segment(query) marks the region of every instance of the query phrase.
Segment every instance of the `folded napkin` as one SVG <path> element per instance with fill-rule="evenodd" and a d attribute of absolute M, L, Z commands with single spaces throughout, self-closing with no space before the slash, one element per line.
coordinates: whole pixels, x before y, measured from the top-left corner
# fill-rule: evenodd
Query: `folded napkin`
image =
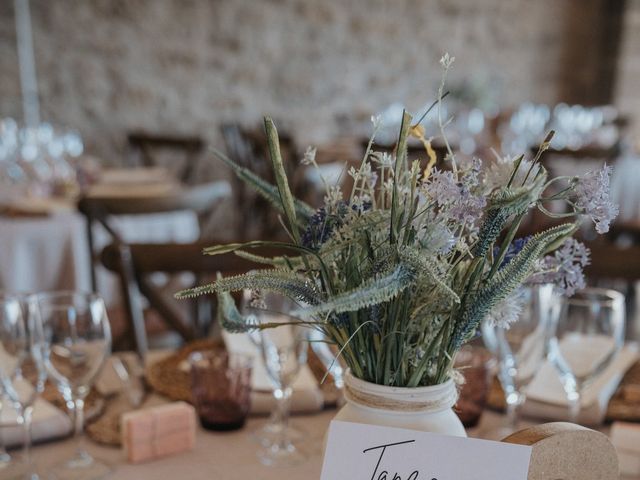
<path fill-rule="evenodd" d="M 260 349 L 252 342 L 248 334 L 233 334 L 223 331 L 222 336 L 227 349 L 230 353 L 239 353 L 249 355 L 254 357 L 252 381 L 251 414 L 269 414 L 275 407 L 275 400 L 272 393 L 274 388 L 273 383 L 270 379 L 260 353 Z M 301 368 L 292 386 L 291 411 L 295 413 L 305 413 L 319 411 L 324 407 L 324 398 L 315 377 L 306 363 Z"/>
<path fill-rule="evenodd" d="M 585 388 L 581 400 L 581 408 L 578 423 L 589 425 L 596 425 L 602 423 L 605 417 L 609 401 L 615 392 L 626 371 L 634 364 L 638 357 L 638 346 L 634 344 L 627 344 L 618 354 L 607 368 L 589 385 Z M 523 415 L 550 420 L 568 420 L 568 401 L 557 371 L 549 361 L 545 361 L 527 389 L 527 399 L 522 408 Z M 598 351 L 587 347 L 585 354 L 585 361 L 593 361 L 594 353 Z"/>
<path fill-rule="evenodd" d="M 34 443 L 44 441 L 60 438 L 70 434 L 72 430 L 72 423 L 68 416 L 63 412 L 48 402 L 42 399 L 37 399 L 34 404 L 32 431 L 32 439 Z M 9 402 L 5 401 L 0 416 L 1 434 L 6 446 L 11 447 L 22 445 L 25 437 L 23 426 L 17 424 L 18 415 Z"/>

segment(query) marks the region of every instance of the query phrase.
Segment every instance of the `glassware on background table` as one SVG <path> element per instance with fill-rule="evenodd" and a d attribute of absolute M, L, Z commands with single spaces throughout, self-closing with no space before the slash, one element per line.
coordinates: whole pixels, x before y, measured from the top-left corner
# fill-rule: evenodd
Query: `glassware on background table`
<path fill-rule="evenodd" d="M 226 431 L 239 429 L 243 427 L 250 409 L 251 395 L 251 380 L 253 357 L 239 354 L 230 354 L 223 351 L 208 350 L 193 352 L 189 357 L 191 376 L 191 386 L 192 398 L 203 428 L 216 431 Z"/>
<path fill-rule="evenodd" d="M 31 480 L 36 480 L 40 478 L 35 467 L 32 463 L 30 454 L 32 437 L 31 431 L 34 403 L 39 394 L 43 391 L 46 375 L 43 365 L 43 350 L 44 346 L 41 332 L 33 322 L 33 318 L 25 313 L 23 297 L 7 294 L 0 294 L 0 382 L 5 393 L 5 397 L 18 414 L 18 423 L 22 425 L 24 429 L 23 466 L 12 465 L 7 469 L 24 468 L 18 476 Z"/>
<path fill-rule="evenodd" d="M 292 390 L 292 385 L 302 366 L 306 364 L 308 344 L 308 328 L 299 325 L 300 320 L 278 312 L 257 309 L 256 314 L 257 320 L 261 323 L 282 324 L 275 328 L 264 329 L 260 330 L 260 346 L 263 360 L 268 374 L 275 385 L 274 396 L 276 400 L 276 408 L 277 414 L 275 418 L 277 425 L 273 442 L 265 446 L 258 452 L 258 456 L 263 464 L 273 466 L 288 466 L 298 464 L 306 459 L 306 455 L 295 445 L 291 439 L 288 425 Z"/>
<path fill-rule="evenodd" d="M 526 389 L 545 360 L 550 321 L 551 309 L 553 298 L 553 286 L 548 284 L 528 287 L 523 289 L 524 300 L 522 312 L 518 319 L 507 328 L 498 326 L 486 319 L 482 325 L 482 334 L 485 345 L 493 354 L 497 360 L 498 378 L 505 394 L 507 421 L 506 425 L 494 432 L 488 432 L 486 435 L 500 439 L 514 432 L 517 428 L 519 408 L 526 400 Z"/>
<path fill-rule="evenodd" d="M 30 308 L 42 329 L 46 346 L 44 364 L 50 378 L 56 385 L 70 408 L 74 413 L 75 437 L 77 441 L 77 449 L 74 456 L 54 468 L 53 473 L 59 480 L 91 479 L 103 478 L 111 471 L 110 467 L 95 459 L 85 449 L 83 440 L 84 422 L 84 400 L 111 351 L 111 337 L 109 323 L 104 302 L 98 295 L 75 292 L 52 292 L 31 296 Z"/>
<path fill-rule="evenodd" d="M 625 302 L 624 295 L 614 290 L 595 288 L 587 288 L 568 298 L 556 296 L 553 303 L 551 329 L 552 334 L 549 343 L 549 359 L 558 372 L 569 402 L 569 414 L 571 422 L 576 422 L 580 412 L 582 395 L 585 387 L 592 383 L 610 364 L 623 346 L 625 331 Z"/>
<path fill-rule="evenodd" d="M 464 376 L 465 380 L 460 389 L 460 395 L 455 410 L 465 428 L 471 428 L 477 425 L 485 408 L 488 395 L 492 385 L 495 360 L 490 352 L 481 346 L 473 345 L 465 345 L 456 356 L 454 366 L 457 371 Z"/>

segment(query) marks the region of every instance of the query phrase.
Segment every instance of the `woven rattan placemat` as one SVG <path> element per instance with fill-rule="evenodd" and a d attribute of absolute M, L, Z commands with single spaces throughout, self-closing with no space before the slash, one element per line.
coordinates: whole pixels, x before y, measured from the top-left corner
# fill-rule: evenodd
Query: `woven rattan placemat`
<path fill-rule="evenodd" d="M 190 343 L 166 357 L 147 366 L 145 373 L 145 377 L 147 384 L 154 392 L 174 401 L 182 401 L 191 402 L 190 375 L 182 366 L 192 352 L 199 350 L 224 349 L 222 342 L 211 340 L 199 340 Z M 120 418 L 122 414 L 133 409 L 126 397 L 122 394 L 108 400 L 107 408 L 101 416 L 87 426 L 86 430 L 88 435 L 95 441 L 99 443 L 116 446 L 121 445 L 120 432 Z M 331 378 L 327 377 L 321 385 L 322 392 L 329 405 L 335 402 L 339 394 Z M 320 381 L 326 372 L 321 362 L 310 348 L 308 358 L 309 366 L 315 377 Z M 151 406 L 150 402 L 145 402 L 141 407 Z"/>

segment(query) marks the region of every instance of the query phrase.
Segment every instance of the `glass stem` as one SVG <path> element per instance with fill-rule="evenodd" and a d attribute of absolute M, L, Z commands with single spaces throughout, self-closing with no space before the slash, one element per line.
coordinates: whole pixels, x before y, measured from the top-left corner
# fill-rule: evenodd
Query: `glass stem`
<path fill-rule="evenodd" d="M 507 421 L 507 425 L 510 430 L 514 432 L 517 430 L 519 417 L 519 409 L 520 405 L 524 402 L 524 398 L 523 394 L 519 393 L 517 394 L 513 393 L 507 396 L 507 404 L 506 411 Z"/>
<path fill-rule="evenodd" d="M 79 457 L 83 457 L 87 455 L 84 442 L 84 399 L 81 397 L 77 397 L 73 400 L 74 418 L 74 435 L 76 442 L 76 455 Z"/>
<path fill-rule="evenodd" d="M 10 457 L 5 448 L 4 438 L 3 434 L 2 413 L 3 403 L 4 399 L 2 397 L 2 393 L 0 390 L 0 468 L 2 468 L 4 464 L 10 463 Z"/>
<path fill-rule="evenodd" d="M 31 472 L 31 456 L 32 434 L 32 427 L 33 407 L 29 406 L 23 409 L 21 417 L 21 422 L 23 425 L 25 435 L 23 449 L 23 460 L 27 468 L 27 471 Z"/>
<path fill-rule="evenodd" d="M 278 437 L 276 443 L 278 449 L 287 449 L 290 443 L 288 432 L 288 427 L 290 412 L 290 402 L 292 390 L 289 386 L 284 388 L 279 388 L 274 392 L 277 402 L 277 414 L 279 426 L 278 433 Z"/>
<path fill-rule="evenodd" d="M 569 420 L 573 423 L 578 423 L 578 420 L 581 408 L 581 396 L 580 391 L 577 389 L 567 395 L 568 400 L 569 414 Z"/>

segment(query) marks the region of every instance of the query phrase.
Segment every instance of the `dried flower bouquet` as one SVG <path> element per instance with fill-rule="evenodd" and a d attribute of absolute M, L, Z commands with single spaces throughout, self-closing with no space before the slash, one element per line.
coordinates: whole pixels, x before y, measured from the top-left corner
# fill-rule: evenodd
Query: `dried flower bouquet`
<path fill-rule="evenodd" d="M 404 113 L 394 154 L 376 152 L 373 144 L 380 120 L 373 118 L 374 132 L 359 168 L 348 171 L 354 186 L 346 197 L 339 187 L 327 184 L 324 205 L 317 210 L 292 197 L 280 154 L 277 130 L 269 117 L 264 120 L 276 185 L 269 184 L 216 151 L 216 156 L 281 211 L 290 242 L 259 241 L 210 247 L 204 253 L 214 255 L 230 252 L 263 264 L 266 268 L 180 292 L 178 298 L 214 293 L 218 294 L 222 325 L 232 333 L 273 326 L 253 323 L 239 313 L 229 292 L 245 289 L 276 292 L 295 300 L 300 305 L 294 315 L 311 328 L 318 329 L 339 348 L 340 355 L 357 378 L 382 385 L 406 387 L 428 386 L 442 383 L 450 377 L 454 356 L 463 344 L 475 336 L 481 322 L 488 317 L 505 325 L 517 319 L 521 286 L 530 281 L 554 282 L 568 294 L 585 285 L 581 268 L 588 263 L 588 250 L 572 236 L 582 221 L 590 217 L 599 233 L 605 233 L 618 210 L 609 199 L 610 166 L 580 177 L 549 178 L 539 156 L 548 148 L 552 133 L 547 136 L 534 158 L 499 158 L 494 162 L 458 161 L 446 139 L 445 124 L 440 117 L 444 79 L 453 59 L 446 55 L 441 61 L 445 71 L 436 106 L 442 136 L 448 153 L 440 166 L 422 127 Z M 524 216 L 535 207 L 549 216 L 571 219 L 528 238 L 514 238 Z M 423 142 L 428 162 L 424 169 L 418 160 L 407 158 L 407 140 L 411 135 Z M 276 258 L 264 258 L 250 252 L 254 247 L 273 246 L 292 252 Z M 561 214 L 551 212 L 545 205 L 552 201 L 563 201 L 569 209 Z M 304 164 L 315 165 L 315 152 L 310 148 L 302 159 Z"/>

